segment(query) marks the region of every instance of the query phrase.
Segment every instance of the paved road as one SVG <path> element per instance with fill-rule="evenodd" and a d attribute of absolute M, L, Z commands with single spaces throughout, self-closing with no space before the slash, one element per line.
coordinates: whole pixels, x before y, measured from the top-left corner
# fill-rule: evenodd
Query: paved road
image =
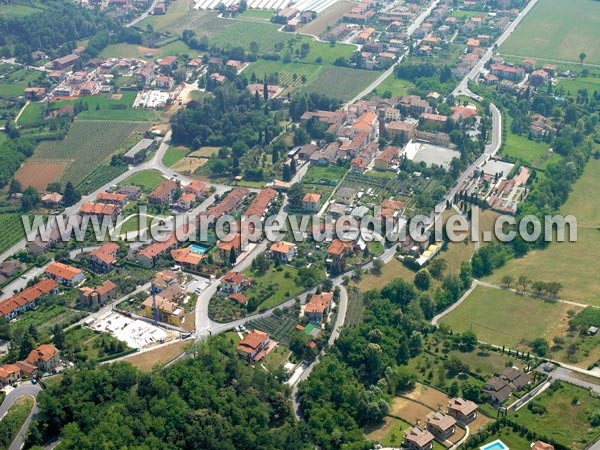
<path fill-rule="evenodd" d="M 9 447 L 9 450 L 19 450 L 23 447 L 27 431 L 31 422 L 33 416 L 37 413 L 38 409 L 36 400 L 39 393 L 43 389 L 37 384 L 25 383 L 20 385 L 9 393 L 0 406 L 0 417 L 3 417 L 19 398 L 28 395 L 34 397 L 34 405 L 29 415 L 12 443 Z"/>
<path fill-rule="evenodd" d="M 463 94 L 473 97 L 475 96 L 468 90 L 468 82 L 471 80 L 476 80 L 478 77 L 480 72 L 494 54 L 496 49 L 500 47 L 510 36 L 523 19 L 537 3 L 538 0 L 530 0 L 530 1 L 517 17 L 507 28 L 495 42 L 493 46 L 489 48 L 483 56 L 467 75 L 457 86 L 451 94 L 455 96 Z"/>
<path fill-rule="evenodd" d="M 130 27 L 135 25 L 151 15 L 151 13 L 156 5 L 159 1 L 160 0 L 154 0 L 148 9 L 143 13 L 139 16 L 123 26 L 128 27 Z"/>
<path fill-rule="evenodd" d="M 552 379 L 564 381 L 569 383 L 586 389 L 593 390 L 596 394 L 600 394 L 600 377 L 597 383 L 593 383 L 585 381 L 573 376 L 573 370 L 563 367 L 558 367 L 547 375 Z"/>

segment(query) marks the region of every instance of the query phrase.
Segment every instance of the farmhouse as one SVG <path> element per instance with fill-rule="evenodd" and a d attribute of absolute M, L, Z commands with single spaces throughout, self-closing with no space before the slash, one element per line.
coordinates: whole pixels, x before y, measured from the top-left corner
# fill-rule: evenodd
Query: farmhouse
<path fill-rule="evenodd" d="M 434 436 L 430 432 L 419 427 L 415 426 L 416 427 L 411 428 L 405 433 L 402 445 L 404 449 L 409 450 L 429 450 L 433 448 Z"/>
<path fill-rule="evenodd" d="M 83 273 L 80 269 L 58 262 L 54 262 L 49 264 L 45 272 L 49 277 L 57 282 L 66 286 L 72 287 L 82 282 L 85 278 Z"/>
<path fill-rule="evenodd" d="M 5 317 L 10 320 L 16 317 L 20 314 L 36 306 L 39 300 L 50 293 L 54 293 L 58 291 L 58 284 L 56 281 L 49 279 L 44 279 L 7 299 L 0 302 L 0 316 Z"/>
<path fill-rule="evenodd" d="M 246 358 L 255 362 L 258 362 L 266 356 L 270 341 L 270 335 L 265 332 L 257 330 L 253 330 L 240 341 L 237 346 L 237 350 Z"/>
<path fill-rule="evenodd" d="M 117 287 L 112 281 L 106 280 L 101 285 L 90 287 L 83 287 L 79 289 L 79 304 L 90 307 L 94 307 L 103 306 L 107 301 L 116 297 Z"/>

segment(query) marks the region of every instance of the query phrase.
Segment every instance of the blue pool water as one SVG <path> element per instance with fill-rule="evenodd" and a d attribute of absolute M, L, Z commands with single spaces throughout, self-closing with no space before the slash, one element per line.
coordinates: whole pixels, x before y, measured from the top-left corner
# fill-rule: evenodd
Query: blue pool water
<path fill-rule="evenodd" d="M 193 253 L 202 254 L 206 253 L 208 250 L 208 248 L 204 246 L 197 244 L 194 244 L 190 245 L 190 248 Z"/>
<path fill-rule="evenodd" d="M 482 450 L 509 450 L 509 447 L 504 444 L 501 440 L 497 440 L 493 442 L 492 442 L 481 447 L 479 448 Z"/>

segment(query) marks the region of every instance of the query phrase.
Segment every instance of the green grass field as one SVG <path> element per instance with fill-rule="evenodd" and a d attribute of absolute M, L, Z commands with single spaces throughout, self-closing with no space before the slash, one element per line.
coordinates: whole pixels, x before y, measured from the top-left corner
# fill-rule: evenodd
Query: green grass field
<path fill-rule="evenodd" d="M 507 115 L 503 115 L 506 121 L 507 133 L 506 145 L 502 151 L 502 154 L 515 159 L 520 160 L 527 165 L 540 169 L 544 169 L 550 163 L 559 161 L 561 159 L 560 155 L 549 152 L 549 144 L 528 139 L 527 134 L 521 135 L 512 134 L 511 130 L 512 118 Z"/>
<path fill-rule="evenodd" d="M 17 399 L 14 405 L 10 407 L 6 414 L 0 422 L 0 448 L 9 448 L 31 411 L 34 405 L 34 398 L 28 394 Z"/>
<path fill-rule="evenodd" d="M 574 450 L 582 450 L 598 438 L 598 428 L 591 426 L 588 416 L 594 411 L 600 410 L 600 399 L 591 397 L 587 390 L 565 383 L 558 383 L 558 389 L 549 389 L 534 400 L 535 403 L 546 408 L 546 412 L 542 414 L 534 414 L 526 407 L 519 410 L 512 419 L 540 435 L 549 437 L 567 448 Z"/>
<path fill-rule="evenodd" d="M 149 192 L 155 188 L 160 183 L 165 180 L 160 172 L 155 170 L 145 170 L 136 173 L 129 177 L 120 184 L 123 185 L 132 185 L 139 186 L 144 192 Z"/>
<path fill-rule="evenodd" d="M 528 296 L 521 296 L 509 291 L 478 286 L 468 298 L 456 309 L 441 319 L 441 323 L 449 326 L 457 332 L 474 331 L 480 340 L 497 345 L 505 345 L 514 348 L 538 337 L 545 337 L 549 339 L 557 335 L 562 319 L 567 316 L 567 310 L 574 308 L 566 304 L 545 302 Z"/>
<path fill-rule="evenodd" d="M 414 86 L 410 81 L 396 78 L 394 74 L 389 75 L 374 91 L 377 95 L 381 95 L 388 91 L 391 92 L 392 96 L 400 96 L 408 94 Z"/>
<path fill-rule="evenodd" d="M 186 53 L 191 54 L 195 54 L 182 40 L 177 40 L 158 48 L 151 48 L 130 44 L 122 43 L 109 45 L 100 53 L 100 57 L 116 57 L 148 59 L 147 54 L 151 54 L 153 58 L 161 58 L 172 55 L 177 56 Z"/>
<path fill-rule="evenodd" d="M 44 141 L 36 149 L 33 156 L 34 160 L 53 161 L 71 161 L 60 179 L 64 182 L 70 181 L 76 186 L 98 167 L 107 161 L 115 151 L 119 149 L 131 136 L 141 136 L 148 128 L 149 124 L 145 122 L 107 121 L 98 121 L 76 120 L 72 125 L 65 139 L 61 141 Z"/>
<path fill-rule="evenodd" d="M 331 66 L 321 72 L 314 81 L 313 81 L 305 88 L 305 92 L 310 93 L 327 93 L 328 96 L 345 100 L 349 100 L 359 93 L 377 78 L 381 73 L 377 71 L 363 70 Z"/>
<path fill-rule="evenodd" d="M 595 64 L 600 64 L 600 3 L 592 0 L 575 0 L 567 2 L 560 0 L 540 0 L 511 36 L 500 48 L 500 53 L 528 57 L 535 57 L 577 62 L 581 51 L 587 54 L 586 63 Z"/>
<path fill-rule="evenodd" d="M 586 89 L 590 95 L 596 91 L 600 91 L 600 77 L 579 77 L 575 79 L 565 79 L 560 81 L 559 86 L 565 89 L 565 95 L 577 96 L 577 93 L 579 90 Z"/>
<path fill-rule="evenodd" d="M 43 8 L 38 5 L 32 6 L 18 3 L 20 4 L 4 4 L 0 5 L 0 17 L 24 17 L 33 14 L 43 12 L 45 8 Z"/>
<path fill-rule="evenodd" d="M 144 29 L 150 24 L 156 32 L 170 32 L 176 35 L 181 35 L 185 29 L 195 30 L 198 36 L 204 35 L 211 37 L 233 23 L 232 21 L 217 18 L 217 12 L 200 10 L 193 9 L 194 2 L 187 0 L 169 2 L 166 14 L 157 16 L 151 15 L 137 25 Z"/>
<path fill-rule="evenodd" d="M 188 149 L 184 147 L 169 147 L 166 152 L 163 158 L 163 162 L 167 167 L 171 167 L 174 165 L 188 154 Z"/>
<path fill-rule="evenodd" d="M 256 42 L 259 46 L 260 52 L 271 50 L 275 44 L 279 42 L 286 42 L 291 36 L 286 33 L 279 32 L 276 24 L 246 21 L 229 21 L 231 24 L 218 33 L 211 39 L 211 43 L 225 47 L 235 47 L 240 46 L 248 50 L 251 42 Z"/>
<path fill-rule="evenodd" d="M 598 268 L 600 264 L 600 233 L 598 229 L 600 222 L 600 189 L 598 183 L 600 176 L 600 160 L 591 159 L 588 164 L 582 176 L 575 185 L 567 201 L 560 210 L 562 215 L 572 214 L 577 218 L 578 226 L 578 242 L 560 242 L 551 243 L 549 247 L 542 251 L 532 251 L 525 257 L 509 261 L 505 266 L 495 272 L 487 281 L 498 284 L 504 275 L 509 274 L 516 278 L 520 275 L 525 275 L 533 279 L 537 279 L 539 274 L 543 274 L 544 281 L 559 281 L 565 286 L 559 297 L 569 300 L 592 305 L 600 306 L 600 277 L 598 277 Z"/>
<path fill-rule="evenodd" d="M 238 16 L 239 18 L 257 20 L 269 22 L 271 18 L 275 15 L 276 11 L 274 10 L 247 9 L 246 11 Z"/>
<path fill-rule="evenodd" d="M 41 76 L 42 72 L 34 70 L 21 69 L 11 73 L 5 74 L 4 78 L 0 79 L 0 98 L 12 98 L 24 95 L 24 91 L 29 85 L 29 83 L 35 83 Z"/>
<path fill-rule="evenodd" d="M 134 109 L 132 106 L 137 93 L 128 91 L 117 95 L 121 98 L 113 98 L 111 94 L 103 94 L 86 97 L 81 97 L 82 102 L 88 105 L 88 111 L 82 111 L 78 116 L 78 119 L 93 120 L 113 120 L 136 121 L 153 121 L 157 119 L 158 115 L 155 111 L 143 109 Z M 46 108 L 45 102 L 36 102 L 28 105 L 23 112 L 18 122 L 20 126 L 30 126 L 38 123 L 42 118 L 42 113 Z M 53 108 L 59 108 L 63 106 L 74 104 L 77 100 L 63 100 L 53 103 Z"/>

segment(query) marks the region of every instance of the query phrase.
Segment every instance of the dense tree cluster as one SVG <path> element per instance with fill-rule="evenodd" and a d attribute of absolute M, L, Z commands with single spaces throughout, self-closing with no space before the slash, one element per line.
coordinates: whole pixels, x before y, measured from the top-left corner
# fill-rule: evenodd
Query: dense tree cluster
<path fill-rule="evenodd" d="M 221 340 L 202 347 L 196 360 L 190 359 L 162 371 L 151 374 L 141 373 L 127 363 L 117 363 L 92 369 L 73 370 L 66 372 L 60 382 L 51 386 L 39 396 L 40 413 L 32 428 L 29 440 L 31 444 L 39 444 L 61 432 L 61 447 L 68 449 L 123 448 L 156 449 L 268 449 L 308 449 L 305 425 L 295 423 L 292 417 L 288 389 L 262 370 L 254 369 L 231 353 L 233 348 L 232 341 Z"/>
<path fill-rule="evenodd" d="M 5 186 L 11 179 L 14 174 L 18 169 L 23 161 L 28 157 L 32 155 L 35 148 L 35 143 L 30 140 L 24 139 L 11 139 L 0 144 L 0 187 Z"/>

